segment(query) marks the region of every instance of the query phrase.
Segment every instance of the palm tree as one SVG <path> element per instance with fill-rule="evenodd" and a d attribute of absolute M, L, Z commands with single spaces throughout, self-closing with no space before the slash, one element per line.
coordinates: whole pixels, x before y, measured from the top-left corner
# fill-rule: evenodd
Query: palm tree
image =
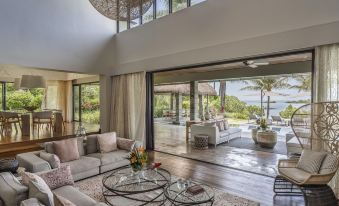
<path fill-rule="evenodd" d="M 262 103 L 262 98 L 264 93 L 267 92 L 272 92 L 273 89 L 279 89 L 288 88 L 292 85 L 288 84 L 288 78 L 284 77 L 262 77 L 264 78 L 244 81 L 248 84 L 252 84 L 251 85 L 241 88 L 241 90 L 248 90 L 257 91 L 261 91 L 261 101 Z M 267 118 L 269 118 L 270 102 L 270 97 L 268 94 L 267 99 L 267 115 L 266 113 Z M 263 115 L 263 110 L 262 113 Z"/>
<path fill-rule="evenodd" d="M 220 94 L 220 112 L 224 112 L 225 106 L 226 96 L 225 98 L 226 94 L 226 82 L 225 80 L 221 80 L 220 82 L 220 86 L 219 90 Z"/>
<path fill-rule="evenodd" d="M 312 84 L 312 80 L 311 75 L 299 75 L 295 77 L 293 77 L 298 83 L 297 85 L 293 85 L 289 87 L 292 89 L 298 89 L 299 92 L 304 91 L 302 92 L 307 92 L 311 90 Z"/>

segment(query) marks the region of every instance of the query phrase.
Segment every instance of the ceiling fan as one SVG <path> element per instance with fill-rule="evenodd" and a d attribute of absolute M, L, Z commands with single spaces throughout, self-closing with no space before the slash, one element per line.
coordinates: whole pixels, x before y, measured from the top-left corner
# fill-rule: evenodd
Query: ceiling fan
<path fill-rule="evenodd" d="M 248 61 L 244 61 L 243 64 L 249 67 L 253 68 L 257 68 L 259 66 L 269 65 L 269 62 L 256 62 L 253 60 L 246 60 Z"/>

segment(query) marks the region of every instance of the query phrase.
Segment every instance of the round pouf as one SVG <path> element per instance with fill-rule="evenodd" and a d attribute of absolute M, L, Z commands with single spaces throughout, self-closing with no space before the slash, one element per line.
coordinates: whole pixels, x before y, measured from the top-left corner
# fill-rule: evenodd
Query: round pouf
<path fill-rule="evenodd" d="M 200 150 L 207 149 L 208 149 L 208 136 L 206 135 L 198 135 L 194 136 L 194 145 L 196 149 L 202 149 Z"/>
<path fill-rule="evenodd" d="M 9 172 L 16 173 L 17 169 L 18 169 L 19 165 L 18 161 L 15 159 L 4 159 L 0 160 L 0 172 Z"/>
<path fill-rule="evenodd" d="M 257 132 L 257 141 L 260 146 L 264 148 L 274 148 L 277 142 L 277 132 L 270 130 L 261 130 Z"/>

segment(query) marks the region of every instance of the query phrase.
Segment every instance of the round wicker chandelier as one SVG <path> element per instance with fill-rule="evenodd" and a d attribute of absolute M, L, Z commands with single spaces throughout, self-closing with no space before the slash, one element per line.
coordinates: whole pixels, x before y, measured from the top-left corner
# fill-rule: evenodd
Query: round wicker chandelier
<path fill-rule="evenodd" d="M 129 19 L 134 20 L 138 18 L 143 14 L 146 13 L 151 6 L 153 2 L 152 0 L 89 0 L 93 6 L 98 12 L 107 17 L 113 20 L 126 21 Z M 140 7 L 142 11 L 140 13 Z"/>

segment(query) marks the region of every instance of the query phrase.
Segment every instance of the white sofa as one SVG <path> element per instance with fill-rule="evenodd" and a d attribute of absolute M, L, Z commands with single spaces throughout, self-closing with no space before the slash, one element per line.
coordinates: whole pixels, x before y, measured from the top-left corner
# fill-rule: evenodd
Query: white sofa
<path fill-rule="evenodd" d="M 207 135 L 209 138 L 208 143 L 211 144 L 215 146 L 222 143 L 227 142 L 234 138 L 241 137 L 241 132 L 242 130 L 238 128 L 231 128 L 231 127 L 225 130 L 219 132 L 219 128 L 214 124 L 208 123 L 205 123 L 201 124 L 195 124 L 191 126 L 191 135 L 193 140 L 195 135 Z"/>

